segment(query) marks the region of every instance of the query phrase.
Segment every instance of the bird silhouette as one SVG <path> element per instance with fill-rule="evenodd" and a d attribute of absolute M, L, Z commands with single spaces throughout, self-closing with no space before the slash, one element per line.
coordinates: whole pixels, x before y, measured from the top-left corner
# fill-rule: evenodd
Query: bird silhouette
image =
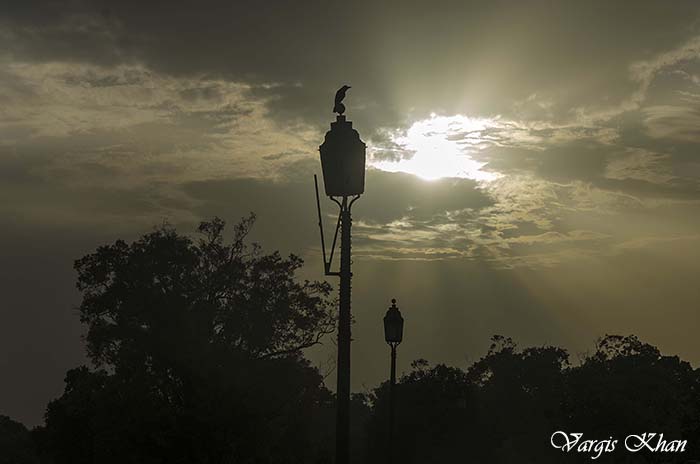
<path fill-rule="evenodd" d="M 347 90 L 351 88 L 351 87 L 347 85 L 343 85 L 336 93 L 335 98 L 335 104 L 333 110 L 333 112 L 337 113 L 341 116 L 345 111 L 345 105 L 341 102 L 345 97 Z"/>

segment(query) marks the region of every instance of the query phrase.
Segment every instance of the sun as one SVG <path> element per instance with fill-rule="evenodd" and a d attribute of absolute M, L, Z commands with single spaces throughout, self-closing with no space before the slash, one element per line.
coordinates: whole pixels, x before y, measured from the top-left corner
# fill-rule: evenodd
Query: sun
<path fill-rule="evenodd" d="M 435 180 L 447 177 L 467 178 L 479 181 L 491 181 L 501 176 L 497 173 L 482 170 L 486 163 L 475 160 L 469 155 L 483 145 L 482 133 L 494 124 L 490 119 L 472 118 L 460 115 L 450 116 L 438 116 L 432 113 L 430 118 L 417 121 L 403 134 L 392 135 L 391 139 L 402 157 L 396 161 L 383 159 L 370 160 L 370 165 L 384 171 L 409 173 L 426 180 Z M 382 151 L 380 147 L 374 147 L 375 152 Z"/>

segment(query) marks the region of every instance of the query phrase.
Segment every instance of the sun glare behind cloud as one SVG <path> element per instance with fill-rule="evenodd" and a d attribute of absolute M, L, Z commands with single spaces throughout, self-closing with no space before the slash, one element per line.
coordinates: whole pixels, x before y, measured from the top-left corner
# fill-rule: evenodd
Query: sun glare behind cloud
<path fill-rule="evenodd" d="M 370 165 L 381 170 L 391 172 L 403 172 L 415 175 L 426 180 L 434 180 L 447 177 L 467 178 L 479 181 L 491 181 L 501 176 L 497 173 L 482 170 L 486 163 L 474 160 L 469 153 L 479 149 L 488 141 L 482 137 L 485 130 L 495 125 L 495 121 L 489 119 L 471 118 L 462 115 L 448 116 L 439 116 L 432 114 L 430 118 L 415 122 L 405 133 L 392 135 L 391 138 L 399 159 L 370 159 Z M 380 147 L 371 147 L 371 155 L 385 150 Z"/>

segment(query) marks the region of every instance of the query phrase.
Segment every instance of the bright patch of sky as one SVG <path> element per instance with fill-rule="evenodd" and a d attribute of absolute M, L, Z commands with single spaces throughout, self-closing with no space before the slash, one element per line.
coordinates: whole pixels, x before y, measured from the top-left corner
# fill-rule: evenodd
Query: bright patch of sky
<path fill-rule="evenodd" d="M 426 180 L 434 180 L 447 177 L 467 178 L 479 181 L 489 181 L 499 178 L 500 174 L 483 169 L 486 163 L 474 160 L 470 154 L 490 144 L 486 131 L 498 126 L 496 120 L 485 118 L 471 118 L 463 115 L 443 116 L 432 114 L 430 118 L 417 121 L 404 133 L 391 134 L 391 138 L 397 155 L 395 159 L 380 159 L 370 156 L 369 164 L 378 169 L 390 172 L 403 172 L 415 175 Z M 370 155 L 382 150 L 378 147 L 371 147 Z"/>

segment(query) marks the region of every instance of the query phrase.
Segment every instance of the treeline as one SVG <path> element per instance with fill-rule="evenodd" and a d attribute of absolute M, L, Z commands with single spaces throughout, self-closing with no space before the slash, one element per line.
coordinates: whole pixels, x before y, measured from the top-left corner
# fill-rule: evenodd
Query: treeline
<path fill-rule="evenodd" d="M 676 356 L 663 356 L 658 349 L 632 336 L 608 335 L 597 342 L 594 352 L 575 365 L 571 365 L 567 351 L 554 347 L 538 347 L 519 350 L 510 338 L 495 336 L 489 353 L 466 370 L 440 365 L 431 367 L 424 361 L 413 362 L 413 371 L 403 376 L 397 390 L 396 462 L 555 463 L 582 462 L 623 463 L 687 463 L 700 458 L 700 371 Z M 381 454 L 385 438 L 388 408 L 388 386 L 382 385 L 368 399 L 372 406 L 368 421 L 368 462 L 379 462 L 369 457 Z M 625 449 L 624 440 L 630 434 L 663 433 L 666 440 L 688 440 L 684 453 L 640 451 L 633 453 Z M 583 433 L 578 445 L 568 452 L 554 448 L 550 442 L 553 432 Z M 594 442 L 586 446 L 585 440 L 618 440 L 613 452 L 596 453 Z M 554 441 L 558 447 L 564 443 L 559 434 Z"/>
<path fill-rule="evenodd" d="M 247 244 L 246 237 L 254 220 L 252 216 L 234 227 L 231 241 L 224 241 L 225 224 L 217 219 L 200 225 L 198 241 L 164 226 L 129 244 L 120 240 L 75 262 L 82 302 L 78 311 L 88 330 L 84 341 L 93 366 L 76 368 L 66 373 L 65 392 L 47 406 L 44 425 L 31 430 L 0 415 L 0 464 L 107 464 L 332 463 L 334 444 L 334 399 L 316 368 L 305 359 L 302 352 L 335 330 L 335 301 L 328 283 L 296 280 L 295 274 L 303 262 L 298 257 L 264 253 L 258 246 Z M 585 438 L 601 440 L 648 432 L 664 433 L 668 438 L 689 440 L 685 453 L 630 453 L 621 448 L 602 455 L 596 462 L 684 462 L 700 458 L 700 372 L 676 357 L 662 356 L 658 349 L 633 337 L 605 336 L 581 362 L 571 366 L 566 350 L 554 347 L 518 349 L 512 339 L 496 336 L 487 355 L 464 370 L 419 360 L 398 380 L 393 462 L 556 463 L 591 461 L 591 453 L 564 452 L 552 448 L 549 437 L 556 431 L 584 433 Z M 370 393 L 352 397 L 352 462 L 357 463 L 388 462 L 388 385 L 382 384 Z"/>

